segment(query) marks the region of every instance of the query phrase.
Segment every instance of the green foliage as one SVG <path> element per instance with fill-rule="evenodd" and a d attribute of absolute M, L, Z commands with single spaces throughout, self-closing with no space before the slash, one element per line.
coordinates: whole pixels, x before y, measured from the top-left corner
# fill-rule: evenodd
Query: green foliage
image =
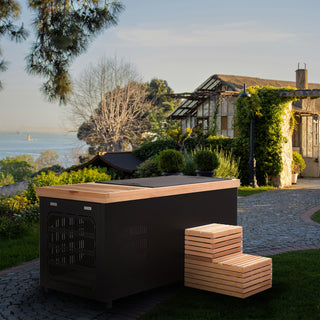
<path fill-rule="evenodd" d="M 163 150 L 170 149 L 174 149 L 178 150 L 179 146 L 175 141 L 171 140 L 156 140 L 156 141 L 144 143 L 137 149 L 133 150 L 133 154 L 143 161 L 153 156 L 157 155 Z"/>
<path fill-rule="evenodd" d="M 7 173 L 5 173 L 1 172 L 0 175 L 0 186 L 11 184 L 15 183 L 14 182 L 14 178 L 11 174 Z"/>
<path fill-rule="evenodd" d="M 192 133 L 192 129 L 188 127 L 183 134 L 181 127 L 178 128 L 174 129 L 167 130 L 167 136 L 171 139 L 175 141 L 179 146 L 182 151 L 185 149 L 184 145 L 185 141 L 189 138 Z"/>
<path fill-rule="evenodd" d="M 311 218 L 312 220 L 320 224 L 320 210 L 316 212 L 311 216 Z"/>
<path fill-rule="evenodd" d="M 0 239 L 12 239 L 20 237 L 21 235 L 25 233 L 28 227 L 24 220 L 21 217 L 13 215 L 14 216 L 7 216 L 3 215 L 1 216 L 0 217 Z"/>
<path fill-rule="evenodd" d="M 197 175 L 196 174 L 196 167 L 193 158 L 193 153 L 191 152 L 187 152 L 189 153 L 184 153 L 185 165 L 183 172 L 184 175 L 193 176 Z"/>
<path fill-rule="evenodd" d="M 39 257 L 39 223 L 35 223 L 29 226 L 25 234 L 18 238 L 14 239 L 1 239 L 0 244 L 0 270 L 7 268 L 12 267 Z"/>
<path fill-rule="evenodd" d="M 42 173 L 42 172 L 47 173 L 50 171 L 57 173 L 61 173 L 65 170 L 64 169 L 61 165 L 57 164 L 56 164 L 54 165 L 53 165 L 49 167 L 45 167 L 38 171 L 34 173 L 33 173 L 31 177 L 34 177 Z M 75 167 L 77 166 L 76 164 Z"/>
<path fill-rule="evenodd" d="M 146 160 L 138 166 L 138 167 L 135 173 L 135 176 L 139 178 L 147 177 L 151 177 L 160 176 L 161 174 L 161 172 L 159 168 L 159 159 L 157 156 L 153 156 Z"/>
<path fill-rule="evenodd" d="M 91 39 L 104 29 L 117 24 L 118 16 L 123 8 L 122 4 L 118 1 L 88 0 L 71 1 L 53 0 L 40 1 L 36 0 L 29 0 L 29 7 L 35 11 L 36 15 L 34 22 L 34 26 L 36 30 L 36 40 L 33 44 L 31 52 L 27 58 L 27 69 L 29 73 L 39 75 L 49 80 L 43 85 L 42 89 L 50 100 L 60 100 L 60 102 L 65 102 L 68 95 L 71 91 L 71 82 L 68 70 L 73 59 L 86 51 Z"/>
<path fill-rule="evenodd" d="M 278 175 L 282 170 L 282 161 L 281 157 L 282 145 L 285 139 L 282 133 L 282 118 L 289 102 L 295 101 L 295 98 L 289 97 L 280 97 L 279 92 L 283 90 L 295 90 L 292 88 L 276 88 L 267 86 L 262 88 L 256 86 L 247 88 L 252 98 L 238 98 L 236 102 L 236 126 L 239 136 L 237 152 L 241 159 L 240 170 L 240 177 L 243 184 L 248 184 L 248 168 L 249 157 L 250 121 L 250 117 L 253 117 L 255 121 L 255 147 L 256 169 L 257 181 L 259 185 L 266 185 L 268 176 Z"/>
<path fill-rule="evenodd" d="M 57 175 L 53 172 L 44 173 L 44 172 L 30 180 L 28 184 L 28 188 L 26 193 L 27 199 L 33 203 L 37 204 L 39 200 L 36 194 L 36 187 L 48 186 L 55 185 L 74 184 L 81 183 L 103 181 L 108 181 L 112 178 L 105 172 L 107 172 L 106 168 L 86 168 L 77 171 L 65 172 Z"/>
<path fill-rule="evenodd" d="M 201 171 L 209 171 L 214 170 L 219 166 L 219 162 L 216 153 L 208 149 L 199 149 L 201 150 L 196 150 L 193 157 L 196 168 Z"/>
<path fill-rule="evenodd" d="M 292 155 L 293 155 L 292 166 L 292 172 L 295 173 L 302 173 L 306 166 L 305 162 L 301 154 L 297 153 L 298 152 L 293 152 Z"/>
<path fill-rule="evenodd" d="M 0 198 L 0 238 L 16 238 L 20 236 L 26 232 L 31 223 L 38 221 L 39 215 L 39 207 L 27 199 L 24 192 L 11 196 L 4 196 Z"/>
<path fill-rule="evenodd" d="M 180 104 L 180 100 L 170 96 L 166 93 L 174 93 L 165 80 L 153 78 L 147 85 L 149 94 L 147 98 L 151 103 L 152 106 L 150 112 L 150 127 L 149 132 L 152 132 L 151 138 L 163 139 L 167 137 L 167 131 L 170 130 L 179 128 L 179 125 L 177 121 L 167 119 L 167 116 Z"/>
<path fill-rule="evenodd" d="M 35 169 L 35 161 L 34 157 L 28 154 L 20 154 L 22 155 L 18 155 L 13 157 L 8 156 L 7 155 L 6 160 L 10 160 L 25 161 L 33 168 L 31 169 Z"/>
<path fill-rule="evenodd" d="M 250 186 L 240 186 L 238 189 L 238 196 L 245 197 L 245 196 L 249 196 L 254 194 L 263 192 L 275 189 L 275 187 L 273 186 L 266 186 L 258 187 L 254 188 Z"/>
<path fill-rule="evenodd" d="M 11 175 L 14 179 L 14 182 L 17 182 L 25 180 L 31 177 L 33 171 L 33 167 L 26 161 L 25 160 L 21 160 L 14 158 L 8 157 L 4 160 L 0 160 L 0 173 L 1 173 L 5 176 Z"/>
<path fill-rule="evenodd" d="M 221 149 L 222 150 L 217 150 L 216 153 L 218 159 L 219 165 L 215 171 L 214 174 L 215 177 L 226 178 L 238 178 L 239 176 L 239 165 L 240 159 L 236 159 L 234 158 L 232 153 L 230 152 L 228 153 Z"/>
<path fill-rule="evenodd" d="M 212 150 L 216 150 L 216 149 L 220 150 L 221 148 L 226 151 L 231 151 L 235 148 L 237 139 L 228 137 L 220 136 L 206 135 L 198 134 L 188 138 L 184 143 L 185 148 L 187 151 L 191 151 L 195 149 L 204 148 L 208 148 Z"/>
<path fill-rule="evenodd" d="M 162 172 L 171 173 L 175 173 L 182 172 L 184 168 L 185 164 L 184 162 L 184 158 L 181 152 L 178 151 L 173 149 L 168 149 L 160 152 L 159 159 L 159 165 L 160 169 Z"/>

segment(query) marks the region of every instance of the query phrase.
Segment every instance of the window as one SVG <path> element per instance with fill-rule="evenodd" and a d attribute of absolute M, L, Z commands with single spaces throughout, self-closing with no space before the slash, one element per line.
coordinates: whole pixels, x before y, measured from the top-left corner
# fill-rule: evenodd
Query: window
<path fill-rule="evenodd" d="M 228 130 L 228 116 L 221 116 L 221 130 Z"/>

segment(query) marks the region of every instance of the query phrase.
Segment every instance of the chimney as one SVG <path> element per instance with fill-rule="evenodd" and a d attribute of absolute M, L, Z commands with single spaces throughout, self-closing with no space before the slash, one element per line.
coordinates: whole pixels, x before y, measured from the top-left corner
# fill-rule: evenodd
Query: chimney
<path fill-rule="evenodd" d="M 306 64 L 304 64 L 304 69 L 300 69 L 300 64 L 298 64 L 298 68 L 296 71 L 296 88 L 299 89 L 308 89 L 308 72 L 306 68 Z"/>

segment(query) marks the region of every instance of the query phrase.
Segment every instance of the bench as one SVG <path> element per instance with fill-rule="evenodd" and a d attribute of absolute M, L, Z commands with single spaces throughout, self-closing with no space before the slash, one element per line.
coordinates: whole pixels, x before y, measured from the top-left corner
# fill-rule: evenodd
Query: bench
<path fill-rule="evenodd" d="M 272 287 L 272 259 L 253 255 L 245 254 L 242 251 L 242 227 L 219 224 L 211 224 L 202 226 L 191 228 L 185 230 L 185 286 L 228 295 L 241 298 L 245 298 Z"/>

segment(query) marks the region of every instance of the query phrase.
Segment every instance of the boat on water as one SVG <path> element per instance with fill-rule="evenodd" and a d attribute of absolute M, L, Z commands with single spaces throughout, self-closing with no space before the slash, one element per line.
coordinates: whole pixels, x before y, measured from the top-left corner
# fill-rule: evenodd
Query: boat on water
<path fill-rule="evenodd" d="M 32 139 L 29 133 L 27 136 L 27 141 L 34 141 L 33 137 Z"/>

